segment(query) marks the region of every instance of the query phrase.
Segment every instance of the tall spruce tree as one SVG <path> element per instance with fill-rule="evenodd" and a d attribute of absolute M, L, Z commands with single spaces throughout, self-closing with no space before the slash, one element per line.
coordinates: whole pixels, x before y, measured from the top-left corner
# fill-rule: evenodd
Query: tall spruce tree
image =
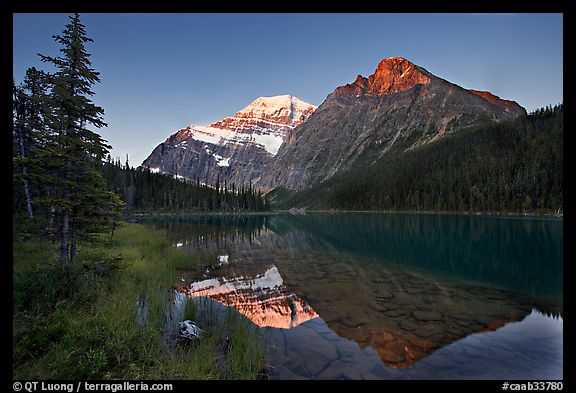
<path fill-rule="evenodd" d="M 44 198 L 44 202 L 51 206 L 54 212 L 56 232 L 60 242 L 60 259 L 66 269 L 74 260 L 78 240 L 102 230 L 102 226 L 111 216 L 111 206 L 119 206 L 117 199 L 112 193 L 107 192 L 101 173 L 102 160 L 110 148 L 97 132 L 89 130 L 88 126 L 99 128 L 106 126 L 103 120 L 104 110 L 92 102 L 90 98 L 94 93 L 91 89 L 94 84 L 100 82 L 98 73 L 91 66 L 90 55 L 85 48 L 85 44 L 94 41 L 87 37 L 85 27 L 81 22 L 78 14 L 73 15 L 61 35 L 52 36 L 60 44 L 62 56 L 54 57 L 38 54 L 43 61 L 53 64 L 57 70 L 49 79 L 51 87 L 48 103 L 52 111 L 49 125 L 54 133 L 53 143 L 47 145 L 38 159 L 45 163 L 46 173 L 45 182 L 49 184 L 52 193 Z"/>
<path fill-rule="evenodd" d="M 26 109 L 28 98 L 22 87 L 16 87 L 13 82 L 13 166 L 16 171 L 13 177 L 15 181 L 19 179 L 22 180 L 24 194 L 26 201 L 27 212 L 30 219 L 34 217 L 32 208 L 30 188 L 29 184 L 28 167 L 29 163 L 27 161 L 30 145 L 31 138 L 26 127 L 26 118 L 28 114 Z"/>
<path fill-rule="evenodd" d="M 27 70 L 23 83 L 17 87 L 13 84 L 13 135 L 14 167 L 16 171 L 13 178 L 22 180 L 28 216 L 33 219 L 32 194 L 30 182 L 34 175 L 28 171 L 33 166 L 35 150 L 44 143 L 45 121 L 47 113 L 45 102 L 47 87 L 47 73 L 32 67 Z"/>

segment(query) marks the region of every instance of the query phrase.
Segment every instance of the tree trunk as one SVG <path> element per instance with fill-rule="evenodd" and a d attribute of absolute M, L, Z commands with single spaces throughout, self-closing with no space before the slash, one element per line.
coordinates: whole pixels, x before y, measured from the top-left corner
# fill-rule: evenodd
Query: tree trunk
<path fill-rule="evenodd" d="M 34 218 L 31 201 L 30 193 L 29 189 L 28 180 L 24 178 L 23 180 L 24 186 L 24 191 L 26 198 L 28 216 L 32 219 Z M 25 166 L 22 170 L 23 175 L 26 176 L 27 174 L 27 170 Z"/>
<path fill-rule="evenodd" d="M 52 229 L 54 224 L 54 219 L 56 210 L 54 206 L 52 205 L 50 205 L 48 211 L 49 209 L 47 226 L 47 230 L 49 233 Z M 48 195 L 50 195 L 49 192 Z"/>
<path fill-rule="evenodd" d="M 77 229 L 76 220 L 75 217 L 77 216 L 73 214 L 72 216 L 70 228 L 70 248 L 69 263 L 73 265 L 75 258 L 76 254 L 77 236 Z"/>
<path fill-rule="evenodd" d="M 117 225 L 116 219 L 114 219 L 112 225 L 110 238 L 110 242 L 112 242 L 114 233 Z"/>
<path fill-rule="evenodd" d="M 62 220 L 62 225 L 60 235 L 60 260 L 64 267 L 64 270 L 67 271 L 68 269 L 69 255 L 69 212 L 65 209 L 63 213 Z"/>
<path fill-rule="evenodd" d="M 76 238 L 74 235 L 71 240 L 70 253 L 70 257 L 69 259 L 71 265 L 74 262 L 76 253 Z"/>
<path fill-rule="evenodd" d="M 24 187 L 24 192 L 26 197 L 27 209 L 28 214 L 31 219 L 34 218 L 32 207 L 28 181 L 26 178 L 23 179 Z M 22 126 L 17 126 L 19 139 L 20 156 L 23 160 L 25 156 L 24 138 L 23 140 Z M 27 175 L 27 169 L 24 165 L 22 169 L 22 173 L 25 177 Z"/>

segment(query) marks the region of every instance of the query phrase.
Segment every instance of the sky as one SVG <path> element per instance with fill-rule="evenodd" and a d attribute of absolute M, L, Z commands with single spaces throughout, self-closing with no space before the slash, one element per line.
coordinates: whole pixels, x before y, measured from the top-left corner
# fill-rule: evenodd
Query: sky
<path fill-rule="evenodd" d="M 356 75 L 371 76 L 380 60 L 389 57 L 404 57 L 437 76 L 468 89 L 486 90 L 505 99 L 515 100 L 529 111 L 563 102 L 563 14 L 473 14 L 439 13 L 417 14 L 306 13 L 251 14 L 87 13 L 80 16 L 93 43 L 86 44 L 93 68 L 100 73 L 101 84 L 94 86 L 93 102 L 104 108 L 108 127 L 97 130 L 112 146 L 111 155 L 124 161 L 127 153 L 131 165 L 140 165 L 156 146 L 174 132 L 191 124 L 207 125 L 234 114 L 259 97 L 290 94 L 317 106 L 337 87 L 354 81 Z M 54 71 L 36 55 L 60 55 L 59 46 L 51 37 L 62 32 L 70 14 L 47 13 L 43 14 L 13 14 L 13 77 L 20 84 L 29 66 Z"/>

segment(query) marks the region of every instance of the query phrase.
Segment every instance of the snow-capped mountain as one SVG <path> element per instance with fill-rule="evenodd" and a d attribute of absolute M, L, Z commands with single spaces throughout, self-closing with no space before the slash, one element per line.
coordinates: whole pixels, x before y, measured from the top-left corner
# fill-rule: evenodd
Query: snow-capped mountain
<path fill-rule="evenodd" d="M 260 173 L 274 157 L 290 132 L 297 126 L 304 123 L 317 107 L 290 95 L 283 95 L 271 97 L 260 97 L 231 117 L 225 118 L 208 126 L 191 125 L 178 131 L 154 149 L 150 156 L 143 162 L 142 167 L 149 167 L 151 171 L 169 174 L 178 177 L 193 180 L 199 177 L 200 181 L 213 185 L 218 177 L 221 182 L 235 183 L 238 187 L 259 179 Z"/>

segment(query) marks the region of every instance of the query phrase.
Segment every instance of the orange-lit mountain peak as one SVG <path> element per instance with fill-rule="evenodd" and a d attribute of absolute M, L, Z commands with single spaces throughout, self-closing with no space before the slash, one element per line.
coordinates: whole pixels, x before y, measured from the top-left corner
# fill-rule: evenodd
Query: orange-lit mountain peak
<path fill-rule="evenodd" d="M 360 75 L 359 74 L 354 82 L 338 88 L 335 92 L 335 96 L 352 96 L 383 95 L 392 94 L 407 90 L 419 84 L 426 84 L 430 83 L 430 79 L 423 70 L 409 61 L 402 57 L 390 57 L 380 61 L 374 73 L 367 78 Z"/>

